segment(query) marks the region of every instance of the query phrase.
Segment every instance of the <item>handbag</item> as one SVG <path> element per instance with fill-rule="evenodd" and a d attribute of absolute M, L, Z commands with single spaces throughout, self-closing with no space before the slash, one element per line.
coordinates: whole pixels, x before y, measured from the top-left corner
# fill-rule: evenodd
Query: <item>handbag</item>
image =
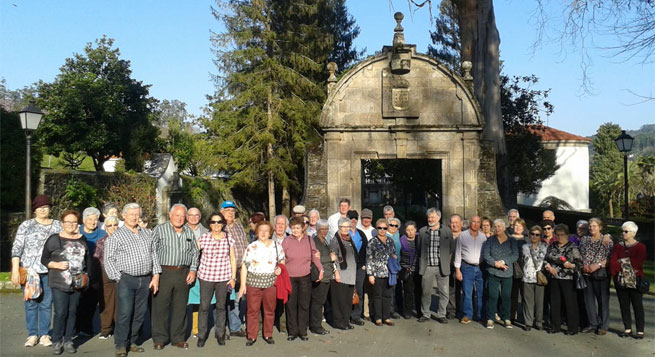
<path fill-rule="evenodd" d="M 518 261 L 518 260 L 513 263 L 513 278 L 516 279 L 522 279 L 524 275 L 523 269 Z"/>
<path fill-rule="evenodd" d="M 248 271 L 246 279 L 246 285 L 257 288 L 264 289 L 268 288 L 274 285 L 277 277 L 274 273 L 256 273 Z"/>
<path fill-rule="evenodd" d="M 317 267 L 313 264 L 312 253 L 311 246 L 311 242 L 308 240 L 312 238 L 307 237 L 310 250 L 310 279 L 313 283 L 314 282 L 318 281 L 320 277 L 320 272 Z"/>
<path fill-rule="evenodd" d="M 539 269 L 536 273 L 537 283 L 537 285 L 542 286 L 544 286 L 548 285 L 548 279 L 544 273 L 540 270 Z M 531 252 L 531 258 L 536 271 L 537 268 L 536 260 L 535 259 Z"/>
<path fill-rule="evenodd" d="M 578 290 L 582 290 L 586 288 L 587 288 L 587 284 L 583 276 L 578 269 L 577 271 L 576 269 L 575 278 L 576 287 Z"/>
<path fill-rule="evenodd" d="M 617 276 L 616 282 L 618 286 L 629 289 L 637 289 L 637 281 L 634 269 L 631 264 L 630 257 L 630 251 L 628 247 L 624 243 L 624 247 L 627 253 L 625 257 L 618 259 L 618 262 L 620 266 L 620 270 Z"/>
<path fill-rule="evenodd" d="M 644 277 L 637 277 L 636 288 L 637 286 L 637 291 L 642 294 L 648 293 L 650 289 L 650 282 Z"/>
<path fill-rule="evenodd" d="M 89 277 L 87 273 L 80 273 L 75 275 L 74 275 L 72 280 L 71 287 L 72 289 L 77 290 L 85 290 L 88 286 L 89 281 Z"/>
<path fill-rule="evenodd" d="M 23 267 L 19 267 L 19 284 L 21 285 L 25 285 L 27 280 L 28 270 L 28 269 Z"/>
<path fill-rule="evenodd" d="M 27 273 L 25 285 L 23 291 L 24 297 L 24 301 L 36 299 L 40 297 L 42 292 L 42 288 L 39 274 L 30 268 Z"/>
<path fill-rule="evenodd" d="M 359 296 L 356 291 L 353 291 L 353 295 L 352 302 L 353 305 L 358 305 L 360 303 L 360 299 Z"/>

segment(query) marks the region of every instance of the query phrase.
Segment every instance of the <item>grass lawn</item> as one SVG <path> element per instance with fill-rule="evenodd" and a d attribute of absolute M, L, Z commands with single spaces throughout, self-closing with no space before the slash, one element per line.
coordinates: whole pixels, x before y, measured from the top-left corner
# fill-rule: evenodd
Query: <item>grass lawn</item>
<path fill-rule="evenodd" d="M 0 282 L 9 281 L 10 281 L 10 272 L 0 272 Z"/>
<path fill-rule="evenodd" d="M 64 161 L 57 157 L 46 153 L 43 157 L 41 164 L 41 167 L 46 168 L 58 169 L 65 168 L 62 163 Z M 83 161 L 78 170 L 83 171 L 96 171 L 92 161 L 91 157 L 86 156 Z"/>

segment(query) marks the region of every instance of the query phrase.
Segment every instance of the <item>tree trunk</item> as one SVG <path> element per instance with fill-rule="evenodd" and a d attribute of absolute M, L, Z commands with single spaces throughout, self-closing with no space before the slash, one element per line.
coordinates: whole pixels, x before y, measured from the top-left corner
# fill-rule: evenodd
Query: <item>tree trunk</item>
<path fill-rule="evenodd" d="M 291 211 L 290 202 L 291 202 L 290 198 L 290 194 L 287 187 L 283 185 L 282 190 L 282 207 L 281 214 L 282 214 L 288 217 L 291 216 Z"/>
<path fill-rule="evenodd" d="M 614 218 L 614 216 L 613 203 L 611 197 L 609 200 L 609 214 L 610 218 Z"/>
<path fill-rule="evenodd" d="M 276 214 L 275 193 L 274 175 L 272 169 L 269 165 L 268 173 L 268 191 L 269 213 L 270 221 L 274 222 L 273 220 Z M 268 119 L 267 126 L 269 130 L 271 129 L 273 120 L 272 115 L 272 90 L 269 86 L 268 92 L 267 105 L 267 115 Z M 266 154 L 267 162 L 270 164 L 273 154 L 273 148 L 272 143 L 268 143 L 267 146 L 267 156 Z"/>
<path fill-rule="evenodd" d="M 481 139 L 495 142 L 497 166 L 497 183 L 503 204 L 507 207 L 512 207 L 516 205 L 516 196 L 513 192 L 513 180 L 508 169 L 504 130 L 502 119 L 500 86 L 501 88 L 499 51 L 500 37 L 495 22 L 493 0 L 454 0 L 459 16 L 459 27 L 461 43 L 461 59 L 472 63 L 472 70 L 474 93 L 480 105 L 485 122 Z"/>

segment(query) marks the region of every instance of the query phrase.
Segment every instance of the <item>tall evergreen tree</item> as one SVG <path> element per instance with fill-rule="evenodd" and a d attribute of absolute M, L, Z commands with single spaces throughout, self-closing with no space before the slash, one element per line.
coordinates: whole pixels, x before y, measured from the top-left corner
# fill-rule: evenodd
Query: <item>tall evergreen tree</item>
<path fill-rule="evenodd" d="M 619 213 L 620 207 L 620 200 L 623 188 L 623 158 L 616 145 L 615 140 L 621 133 L 621 126 L 611 123 L 606 123 L 599 127 L 592 141 L 594 155 L 592 156 L 590 172 L 590 181 L 592 207 L 596 207 L 599 213 L 607 214 L 611 217 Z"/>
<path fill-rule="evenodd" d="M 459 29 L 457 21 L 458 16 L 457 9 L 453 4 L 451 0 L 442 0 L 439 9 L 439 15 L 434 18 L 435 24 L 435 30 L 430 32 L 432 44 L 428 46 L 428 54 L 433 57 L 438 59 L 450 69 L 459 73 L 461 70 L 461 58 L 460 56 L 461 46 L 458 33 Z"/>

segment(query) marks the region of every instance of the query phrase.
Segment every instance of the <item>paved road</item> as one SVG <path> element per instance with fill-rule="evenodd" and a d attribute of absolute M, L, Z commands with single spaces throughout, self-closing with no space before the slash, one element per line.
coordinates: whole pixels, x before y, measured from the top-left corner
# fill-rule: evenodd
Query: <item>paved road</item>
<path fill-rule="evenodd" d="M 154 351 L 150 339 L 143 344 L 147 352 L 140 354 L 134 353 L 130 356 L 148 356 L 215 355 L 246 356 L 250 355 L 271 357 L 278 356 L 450 356 L 522 356 L 543 355 L 558 356 L 655 356 L 655 298 L 649 295 L 645 298 L 646 316 L 646 339 L 640 340 L 618 338 L 615 331 L 602 337 L 591 334 L 581 334 L 571 337 L 560 334 L 553 336 L 541 331 L 525 332 L 519 328 L 507 329 L 499 327 L 489 330 L 478 324 L 461 325 L 453 320 L 445 326 L 433 321 L 421 324 L 413 320 L 397 320 L 394 327 L 377 327 L 370 323 L 347 332 L 331 329 L 331 334 L 324 336 L 311 336 L 308 342 L 299 341 L 287 342 L 285 336 L 274 332 L 276 344 L 271 346 L 259 339 L 253 347 L 245 347 L 245 338 L 236 338 L 227 342 L 226 346 L 220 347 L 211 339 L 203 349 L 198 349 L 193 338 L 189 339 L 190 348 L 186 352 L 167 345 L 163 351 Z M 2 294 L 0 298 L 0 355 L 5 356 L 45 356 L 51 354 L 51 349 L 40 346 L 29 348 L 22 347 L 26 337 L 23 306 L 20 294 Z M 99 340 L 97 336 L 85 342 L 76 340 L 76 344 L 80 343 L 78 355 L 99 356 L 114 356 L 113 340 Z M 618 302 L 612 292 L 611 303 L 611 330 L 622 330 Z"/>

